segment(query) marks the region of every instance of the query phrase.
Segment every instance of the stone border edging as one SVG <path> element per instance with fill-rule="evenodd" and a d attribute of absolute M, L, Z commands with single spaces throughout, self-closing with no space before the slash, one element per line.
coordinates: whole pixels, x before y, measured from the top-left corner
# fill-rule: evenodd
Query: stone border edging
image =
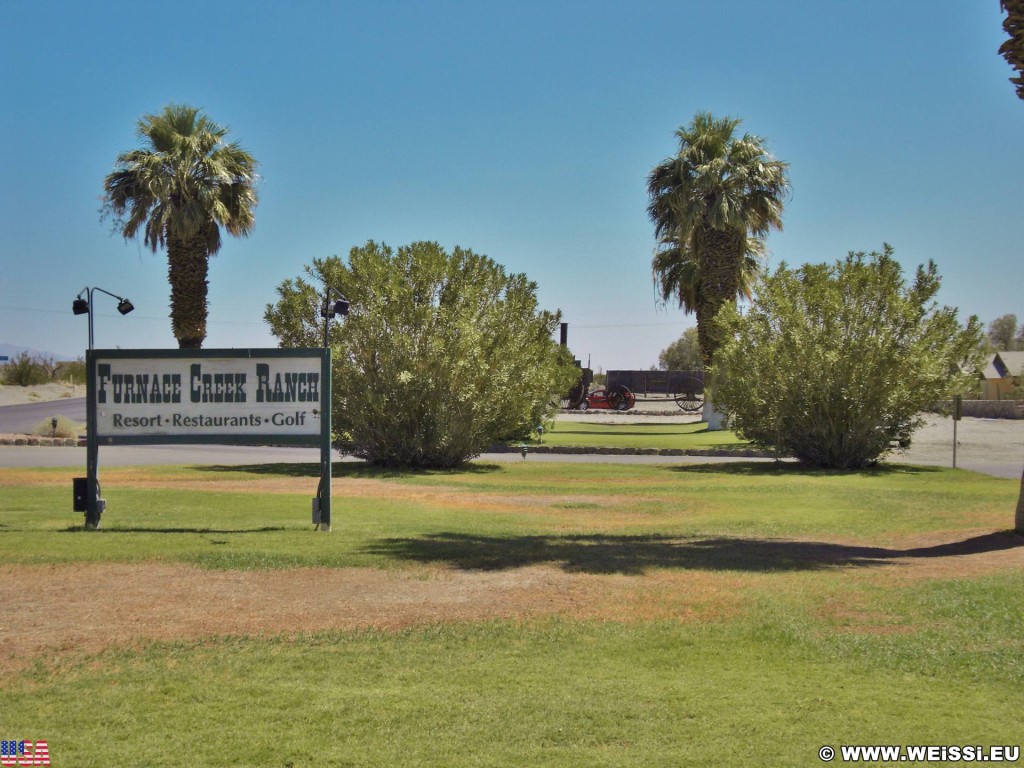
<path fill-rule="evenodd" d="M 0 446 L 30 446 L 37 447 L 41 446 L 50 447 L 77 447 L 85 444 L 84 439 L 70 438 L 56 438 L 31 435 L 0 435 Z"/>

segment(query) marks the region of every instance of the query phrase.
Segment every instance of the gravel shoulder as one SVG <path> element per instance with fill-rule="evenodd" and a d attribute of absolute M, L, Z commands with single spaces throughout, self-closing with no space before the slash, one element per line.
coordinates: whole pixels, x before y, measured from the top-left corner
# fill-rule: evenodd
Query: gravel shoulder
<path fill-rule="evenodd" d="M 965 418 L 956 424 L 957 466 L 998 476 L 1011 478 L 1020 477 L 1024 461 L 1024 420 L 975 418 Z M 886 460 L 900 463 L 952 466 L 954 425 L 950 417 L 933 414 L 928 414 L 922 427 L 915 432 L 910 449 L 891 454 Z M 627 412 L 597 411 L 561 413 L 557 421 L 624 424 L 679 423 L 692 423 L 701 421 L 699 415 L 684 415 L 670 401 L 668 406 L 658 403 L 638 403 L 637 410 Z"/>
<path fill-rule="evenodd" d="M 46 402 L 68 398 L 85 397 L 85 385 L 74 386 L 61 383 L 52 383 L 43 385 L 25 386 L 0 385 L 0 406 L 19 405 L 40 402 Z"/>
<path fill-rule="evenodd" d="M 956 424 L 957 459 L 974 462 L 1011 462 L 1020 467 L 1024 460 L 1024 420 L 1002 419 L 965 418 Z M 911 448 L 902 456 L 906 461 L 921 463 L 952 462 L 954 423 L 950 417 L 929 415 L 925 425 L 913 435 Z"/>

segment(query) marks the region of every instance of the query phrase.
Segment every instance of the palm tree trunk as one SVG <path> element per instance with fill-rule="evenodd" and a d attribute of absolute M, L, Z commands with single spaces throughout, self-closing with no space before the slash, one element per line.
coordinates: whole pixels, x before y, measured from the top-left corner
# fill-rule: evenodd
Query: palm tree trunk
<path fill-rule="evenodd" d="M 707 369 L 712 363 L 714 354 L 721 342 L 713 320 L 726 302 L 735 301 L 739 290 L 741 269 L 745 255 L 745 237 L 743 232 L 732 230 L 720 230 L 704 227 L 698 234 L 699 250 L 697 323 L 698 339 L 705 367 L 705 397 L 703 417 L 709 431 L 724 430 L 724 415 L 716 409 L 711 396 L 714 382 Z"/>
<path fill-rule="evenodd" d="M 743 232 L 738 230 L 723 230 L 703 226 L 697 235 L 698 247 L 698 305 L 696 309 L 699 342 L 705 366 L 709 365 L 720 342 L 712 322 L 725 302 L 734 302 L 739 291 L 740 277 L 745 255 L 745 237 Z"/>
<path fill-rule="evenodd" d="M 201 349 L 206 336 L 207 317 L 208 269 L 209 258 L 204 237 L 194 237 L 187 240 L 174 236 L 168 236 L 167 242 L 169 271 L 168 278 L 171 288 L 171 311 L 172 331 L 181 349 Z"/>

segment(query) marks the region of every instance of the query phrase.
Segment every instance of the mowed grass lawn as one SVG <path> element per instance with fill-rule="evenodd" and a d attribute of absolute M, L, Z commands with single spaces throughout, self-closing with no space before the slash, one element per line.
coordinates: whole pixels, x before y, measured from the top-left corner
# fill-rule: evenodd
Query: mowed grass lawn
<path fill-rule="evenodd" d="M 335 468 L 333 533 L 315 533 L 308 521 L 315 466 L 111 468 L 100 473 L 108 506 L 101 531 L 87 534 L 70 506 L 72 470 L 0 470 L 0 594 L 6 595 L 8 620 L 0 625 L 0 668 L 5 680 L 0 725 L 4 739 L 47 739 L 54 765 L 222 766 L 478 765 L 817 766 L 822 745 L 879 744 L 1020 745 L 1024 693 L 1024 541 L 1009 532 L 1019 484 L 961 471 L 901 466 L 860 473 L 825 473 L 769 464 L 658 466 L 552 464 L 526 461 L 453 472 L 397 473 L 343 463 Z M 269 620 L 282 593 L 315 607 L 317 582 L 341 594 L 378 583 L 387 601 L 366 600 L 363 624 L 352 601 L 332 619 L 290 631 Z M 280 584 L 306 578 L 313 587 L 301 595 L 269 589 L 235 597 L 242 619 L 217 602 L 216 585 Z M 161 582 L 152 606 L 117 601 L 169 573 L 183 582 Z M 67 585 L 104 574 L 104 594 L 83 597 Z M 31 626 L 19 615 L 45 605 Z M 61 615 L 81 616 L 81 626 L 63 626 Z M 172 607 L 187 619 L 176 636 Z M 1 592 L 14 582 L 30 595 Z M 207 609 L 209 625 L 190 620 Z"/>

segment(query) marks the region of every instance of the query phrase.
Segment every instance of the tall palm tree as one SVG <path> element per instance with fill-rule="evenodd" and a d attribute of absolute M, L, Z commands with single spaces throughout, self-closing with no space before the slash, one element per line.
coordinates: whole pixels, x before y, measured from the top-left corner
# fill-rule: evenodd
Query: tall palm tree
<path fill-rule="evenodd" d="M 1000 0 L 1000 6 L 1007 14 L 1002 26 L 1009 37 L 999 48 L 999 52 L 1016 72 L 1018 76 L 1009 78 L 1016 85 L 1017 95 L 1024 100 L 1024 0 Z"/>
<path fill-rule="evenodd" d="M 147 115 L 138 122 L 138 133 L 145 146 L 119 155 L 113 172 L 105 178 L 104 211 L 115 215 L 122 235 L 129 240 L 142 231 L 145 244 L 154 252 L 166 245 L 169 268 L 172 329 L 181 349 L 200 349 L 206 336 L 207 315 L 208 261 L 221 248 L 221 227 L 234 236 L 248 236 L 254 225 L 254 210 L 258 201 L 256 187 L 256 161 L 236 143 L 225 142 L 226 130 L 191 106 L 170 104 L 159 115 Z"/>
<path fill-rule="evenodd" d="M 714 117 L 709 113 L 697 113 L 690 126 L 678 129 L 679 152 L 653 168 L 648 177 L 649 213 L 659 245 L 651 264 L 655 279 L 663 300 L 675 296 L 684 310 L 696 312 L 699 343 L 706 366 L 710 364 L 718 344 L 713 335 L 712 320 L 724 304 L 750 292 L 764 252 L 764 238 L 772 228 L 781 228 L 782 201 L 788 189 L 787 164 L 773 158 L 766 150 L 763 139 L 749 134 L 735 136 L 740 119 Z"/>

